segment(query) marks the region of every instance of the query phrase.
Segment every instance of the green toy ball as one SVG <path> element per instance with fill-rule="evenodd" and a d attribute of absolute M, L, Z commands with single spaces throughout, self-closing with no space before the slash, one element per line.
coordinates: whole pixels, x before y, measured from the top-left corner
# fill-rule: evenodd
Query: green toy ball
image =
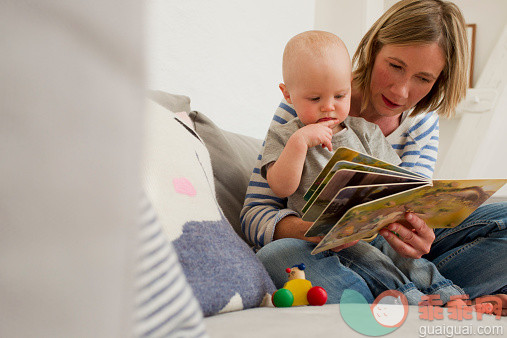
<path fill-rule="evenodd" d="M 282 288 L 275 292 L 272 296 L 272 302 L 275 307 L 291 307 L 293 303 L 294 299 L 294 297 L 291 291 L 287 289 Z"/>

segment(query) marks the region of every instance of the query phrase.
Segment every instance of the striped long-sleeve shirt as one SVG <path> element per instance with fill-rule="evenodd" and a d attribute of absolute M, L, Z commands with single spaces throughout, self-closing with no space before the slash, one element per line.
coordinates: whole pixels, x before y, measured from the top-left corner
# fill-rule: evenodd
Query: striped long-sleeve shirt
<path fill-rule="evenodd" d="M 432 178 L 437 158 L 439 137 L 439 122 L 438 115 L 434 112 L 412 116 L 406 111 L 402 117 L 402 121 L 399 127 L 386 138 L 402 161 L 401 166 L 427 177 Z M 279 198 L 271 190 L 266 180 L 261 176 L 260 171 L 261 150 L 257 163 L 252 173 L 247 191 L 243 208 L 241 212 L 241 226 L 247 240 L 251 242 L 257 249 L 273 241 L 273 236 L 276 225 L 280 220 L 289 215 L 298 215 L 295 211 L 287 208 L 286 199 Z M 276 111 L 271 124 L 283 124 L 297 116 L 293 107 L 283 100 Z"/>

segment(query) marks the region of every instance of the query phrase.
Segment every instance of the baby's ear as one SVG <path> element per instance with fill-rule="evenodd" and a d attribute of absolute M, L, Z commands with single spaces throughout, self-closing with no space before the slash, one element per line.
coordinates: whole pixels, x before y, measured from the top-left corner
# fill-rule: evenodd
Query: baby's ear
<path fill-rule="evenodd" d="M 280 90 L 281 90 L 286 101 L 290 104 L 292 104 L 289 91 L 287 89 L 286 85 L 284 83 L 280 83 L 279 86 Z"/>

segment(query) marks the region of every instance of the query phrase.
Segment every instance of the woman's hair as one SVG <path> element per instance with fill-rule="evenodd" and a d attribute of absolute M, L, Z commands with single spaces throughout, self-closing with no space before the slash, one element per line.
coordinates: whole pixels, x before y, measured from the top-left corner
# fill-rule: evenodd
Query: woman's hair
<path fill-rule="evenodd" d="M 362 39 L 353 57 L 354 70 L 353 75 L 353 85 L 363 93 L 363 97 L 361 111 L 369 105 L 371 75 L 375 59 L 381 48 L 385 45 L 416 45 L 437 42 L 443 51 L 445 59 L 445 65 L 439 77 L 428 94 L 415 105 L 412 114 L 416 114 L 429 111 L 437 110 L 440 115 L 452 117 L 456 105 L 466 96 L 468 63 L 468 47 L 464 19 L 462 13 L 456 5 L 448 1 L 434 0 L 402 0 L 393 5 L 376 21 Z"/>

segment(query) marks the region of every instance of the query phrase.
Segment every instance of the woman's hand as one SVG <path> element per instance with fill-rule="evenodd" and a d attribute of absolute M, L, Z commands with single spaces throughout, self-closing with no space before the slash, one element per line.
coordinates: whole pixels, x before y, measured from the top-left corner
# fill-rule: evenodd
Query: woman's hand
<path fill-rule="evenodd" d="M 405 214 L 405 221 L 402 221 L 390 224 L 379 232 L 386 240 L 396 252 L 398 252 L 401 256 L 409 258 L 420 258 L 425 254 L 429 253 L 432 244 L 435 238 L 435 235 L 432 229 L 428 227 L 424 221 L 413 213 L 409 212 Z"/>

